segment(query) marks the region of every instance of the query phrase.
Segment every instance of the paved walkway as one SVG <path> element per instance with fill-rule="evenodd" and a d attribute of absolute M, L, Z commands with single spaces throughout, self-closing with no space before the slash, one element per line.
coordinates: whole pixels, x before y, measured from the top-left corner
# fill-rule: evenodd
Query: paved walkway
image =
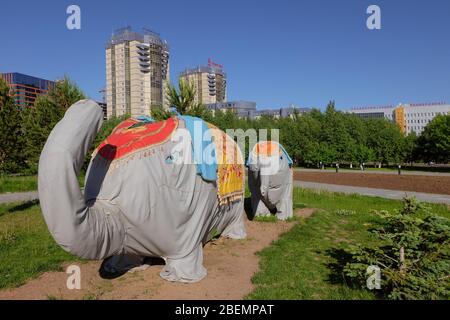
<path fill-rule="evenodd" d="M 298 181 L 294 181 L 294 184 L 303 188 L 325 190 L 333 192 L 338 192 L 350 194 L 354 193 L 369 196 L 375 196 L 392 199 L 402 199 L 406 195 L 411 196 L 415 196 L 418 200 L 428 202 L 450 204 L 450 196 L 446 195 L 423 193 L 408 191 L 403 191 L 383 189 L 348 186 L 322 183 Z M 0 194 L 0 203 L 7 203 L 29 201 L 38 199 L 38 191 L 31 191 L 33 192 L 15 193 L 8 193 Z"/>
<path fill-rule="evenodd" d="M 435 203 L 441 203 L 450 204 L 450 196 L 446 195 L 423 193 L 408 191 L 404 191 L 359 187 L 340 185 L 311 182 L 298 181 L 294 181 L 294 186 L 299 186 L 304 188 L 320 190 L 325 190 L 333 192 L 339 192 L 349 194 L 354 194 L 354 193 L 367 196 L 376 196 L 391 199 L 396 199 L 398 200 L 403 198 L 407 195 L 408 196 L 413 196 L 417 199 L 421 201 Z"/>
<path fill-rule="evenodd" d="M 30 201 L 38 199 L 38 193 L 37 191 L 33 191 L 31 192 L 11 193 L 4 193 L 0 194 L 0 203 L 23 202 L 26 201 Z"/>
<path fill-rule="evenodd" d="M 398 172 L 394 170 L 390 171 L 374 170 L 363 170 L 365 171 L 357 170 L 343 169 L 339 169 L 339 173 L 352 173 L 375 174 L 381 174 L 394 175 L 398 175 Z M 435 176 L 450 176 L 450 173 L 442 172 L 432 172 L 418 171 L 414 171 L 402 170 L 401 175 L 412 175 Z M 310 172 L 331 173 L 335 173 L 335 168 L 331 169 L 322 170 L 320 169 L 294 168 L 295 171 L 306 172 Z"/>

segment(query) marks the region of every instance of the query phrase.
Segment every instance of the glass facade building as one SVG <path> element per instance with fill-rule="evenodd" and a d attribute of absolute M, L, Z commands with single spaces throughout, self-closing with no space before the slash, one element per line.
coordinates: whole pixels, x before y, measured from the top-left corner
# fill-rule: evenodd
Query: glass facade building
<path fill-rule="evenodd" d="M 42 94 L 46 94 L 55 84 L 55 82 L 48 80 L 19 73 L 2 73 L 1 76 L 8 84 L 11 89 L 11 93 L 17 106 L 23 108 L 30 107 L 34 106 L 35 101 L 38 96 Z"/>

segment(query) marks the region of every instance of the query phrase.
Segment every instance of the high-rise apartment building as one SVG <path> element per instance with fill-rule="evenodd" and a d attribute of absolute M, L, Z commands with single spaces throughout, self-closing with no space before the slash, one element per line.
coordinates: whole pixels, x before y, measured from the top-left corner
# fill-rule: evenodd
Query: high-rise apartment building
<path fill-rule="evenodd" d="M 351 112 L 363 118 L 385 118 L 396 123 L 404 134 L 408 134 L 414 132 L 419 135 L 428 123 L 436 116 L 440 114 L 450 114 L 450 105 L 443 102 L 439 102 L 435 103 L 409 104 L 400 104 L 396 107 L 392 106 L 380 107 L 352 108 Z"/>
<path fill-rule="evenodd" d="M 191 69 L 187 69 L 180 74 L 180 78 L 185 81 L 192 83 L 196 91 L 195 102 L 205 104 L 205 105 L 210 104 L 226 102 L 226 84 L 227 86 L 226 74 L 223 70 L 223 66 L 217 64 L 209 60 L 209 61 L 207 66 L 200 66 Z"/>
<path fill-rule="evenodd" d="M 125 114 L 138 115 L 150 115 L 152 107 L 168 107 L 166 96 L 166 84 L 169 80 L 169 48 L 167 42 L 156 33 L 147 29 L 139 33 L 134 31 L 129 26 L 115 31 L 108 43 L 106 49 L 106 94 L 108 118 Z"/>
<path fill-rule="evenodd" d="M 7 82 L 10 88 L 11 95 L 14 99 L 15 103 L 18 107 L 23 108 L 34 106 L 35 101 L 38 96 L 47 93 L 55 84 L 55 82 L 48 80 L 19 73 L 2 73 L 0 76 L 2 78 Z"/>

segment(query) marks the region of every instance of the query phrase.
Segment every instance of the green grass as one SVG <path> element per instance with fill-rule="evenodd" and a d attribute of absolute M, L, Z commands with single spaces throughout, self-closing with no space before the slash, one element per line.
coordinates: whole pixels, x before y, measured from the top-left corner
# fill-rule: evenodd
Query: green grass
<path fill-rule="evenodd" d="M 13 192 L 24 192 L 37 190 L 37 176 L 5 176 L 1 175 L 0 178 L 0 193 Z"/>
<path fill-rule="evenodd" d="M 309 219 L 303 219 L 287 233 L 269 247 L 260 252 L 260 272 L 254 275 L 252 280 L 256 287 L 254 291 L 245 298 L 250 299 L 376 299 L 375 295 L 370 291 L 358 288 L 346 283 L 342 275 L 342 270 L 344 258 L 342 250 L 352 244 L 371 241 L 370 235 L 367 231 L 379 218 L 370 212 L 373 209 L 395 210 L 401 208 L 401 202 L 382 198 L 324 192 L 318 192 L 304 189 L 294 188 L 294 202 L 298 205 L 318 209 Z M 450 210 L 444 205 L 431 205 L 433 212 L 450 218 Z"/>
<path fill-rule="evenodd" d="M 367 230 L 378 218 L 370 213 L 370 209 L 384 209 L 391 210 L 400 208 L 402 202 L 379 198 L 311 191 L 303 189 L 294 188 L 294 202 L 296 207 L 319 208 L 314 215 L 306 219 L 297 219 L 298 223 L 293 229 L 260 253 L 261 270 L 252 278 L 257 288 L 246 298 L 251 299 L 373 299 L 374 295 L 369 291 L 353 288 L 342 283 L 342 278 L 339 272 L 339 248 L 345 248 L 348 244 L 370 240 Z M 60 271 L 62 262 L 78 260 L 77 258 L 61 249 L 55 242 L 48 231 L 37 201 L 17 204 L 0 205 L 0 288 L 16 287 L 46 271 Z M 450 218 L 450 210 L 444 205 L 432 205 L 433 212 Z M 267 223 L 276 223 L 276 219 L 265 218 Z"/>
<path fill-rule="evenodd" d="M 72 261 L 77 259 L 63 250 L 56 244 L 49 232 L 45 223 L 38 204 L 34 201 L 20 204 L 16 204 L 0 205 L 0 288 L 16 287 L 37 276 L 46 271 L 56 270 L 61 270 L 61 263 L 65 261 Z"/>
<path fill-rule="evenodd" d="M 15 192 L 24 192 L 33 191 L 37 190 L 38 183 L 37 182 L 37 175 L 27 176 L 20 176 L 0 175 L 0 193 Z M 83 173 L 78 178 L 81 187 L 83 186 L 85 177 Z"/>

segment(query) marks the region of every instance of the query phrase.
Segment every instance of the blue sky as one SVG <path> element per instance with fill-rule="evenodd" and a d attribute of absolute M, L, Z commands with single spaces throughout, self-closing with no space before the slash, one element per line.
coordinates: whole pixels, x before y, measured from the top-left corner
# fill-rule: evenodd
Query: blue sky
<path fill-rule="evenodd" d="M 105 86 L 105 44 L 114 29 L 129 25 L 137 29 L 147 27 L 160 33 L 169 43 L 171 50 L 171 81 L 176 80 L 181 69 L 207 63 L 208 56 L 224 65 L 228 78 L 228 100 L 255 100 L 259 108 L 286 106 L 291 103 L 302 106 L 323 108 L 329 99 L 334 99 L 338 108 L 345 109 L 354 106 L 383 105 L 413 102 L 450 101 L 450 0 L 417 1 L 347 0 L 270 1 L 254 0 L 201 1 L 141 0 L 115 1 L 1 1 L 0 25 L 2 32 L 0 51 L 0 72 L 20 72 L 55 80 L 67 73 L 92 98 L 101 98 L 97 91 Z M 72 3 L 81 7 L 81 31 L 69 31 L 66 27 L 66 9 Z M 368 30 L 366 26 L 366 9 L 371 3 L 381 7 L 382 30 Z"/>

